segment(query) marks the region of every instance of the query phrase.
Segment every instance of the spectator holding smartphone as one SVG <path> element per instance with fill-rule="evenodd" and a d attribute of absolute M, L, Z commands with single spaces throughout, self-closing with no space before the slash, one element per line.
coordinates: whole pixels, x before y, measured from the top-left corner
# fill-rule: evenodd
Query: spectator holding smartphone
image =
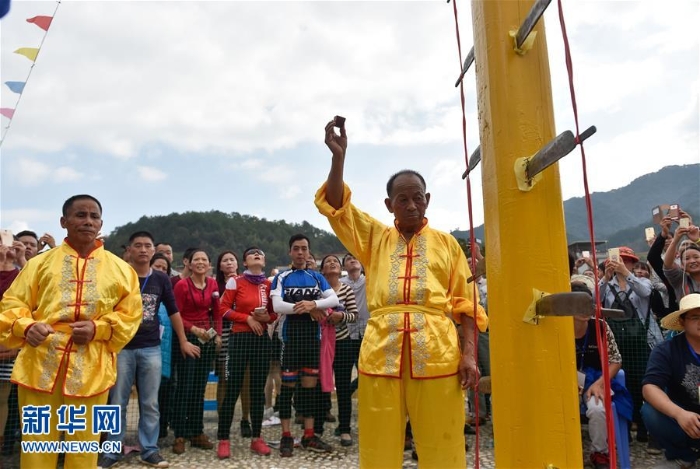
<path fill-rule="evenodd" d="M 692 223 L 692 219 L 683 211 L 679 222 L 679 226 L 676 230 L 664 256 L 663 272 L 674 292 L 678 300 L 691 293 L 700 293 L 700 246 L 696 243 L 700 237 L 700 229 Z M 677 252 L 681 265 L 675 263 Z M 688 221 L 681 224 L 684 219 Z"/>
<path fill-rule="evenodd" d="M 222 321 L 219 309 L 219 294 L 216 279 L 207 276 L 211 263 L 208 255 L 203 249 L 193 249 L 188 256 L 188 265 L 191 275 L 176 284 L 174 290 L 176 302 L 179 307 L 186 333 L 186 338 L 191 344 L 198 345 L 201 351 L 199 358 L 183 357 L 176 354 L 177 384 L 175 401 L 181 406 L 181 411 L 176 414 L 174 424 L 176 437 L 173 447 L 174 454 L 182 454 L 185 450 L 185 440 L 190 439 L 192 446 L 203 449 L 213 449 L 214 445 L 203 431 L 204 396 L 209 373 L 213 366 L 216 355 L 221 346 Z"/>
<path fill-rule="evenodd" d="M 647 255 L 647 261 L 659 278 L 665 287 L 668 299 L 667 311 L 674 311 L 678 309 L 678 305 L 675 291 L 664 273 L 664 262 L 663 257 L 665 252 L 673 239 L 670 229 L 673 220 L 667 216 L 660 221 L 661 231 L 654 240 Z"/>
<path fill-rule="evenodd" d="M 261 428 L 265 399 L 264 390 L 269 364 L 270 337 L 267 333 L 267 325 L 276 319 L 270 299 L 270 282 L 264 274 L 265 253 L 255 246 L 247 248 L 243 255 L 243 264 L 246 269 L 243 274 L 229 278 L 226 284 L 220 307 L 220 311 L 225 321 L 232 325 L 232 332 L 228 351 L 229 357 L 226 363 L 226 373 L 228 380 L 225 397 L 219 410 L 217 455 L 219 459 L 230 458 L 230 431 L 235 405 L 243 386 L 246 369 L 249 369 L 252 431 L 251 451 L 259 455 L 266 456 L 272 452 L 261 435 Z"/>

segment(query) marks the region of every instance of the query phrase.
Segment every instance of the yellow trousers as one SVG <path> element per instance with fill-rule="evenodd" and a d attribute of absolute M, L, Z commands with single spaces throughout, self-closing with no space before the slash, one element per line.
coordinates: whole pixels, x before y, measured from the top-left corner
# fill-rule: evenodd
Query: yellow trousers
<path fill-rule="evenodd" d="M 108 392 L 104 392 L 98 395 L 88 398 L 73 398 L 62 395 L 65 372 L 61 370 L 52 394 L 37 392 L 18 385 L 18 403 L 21 416 L 22 408 L 27 405 L 38 406 L 49 405 L 51 410 L 49 433 L 42 435 L 22 435 L 22 441 L 60 441 L 59 433 L 57 429 L 58 419 L 56 412 L 62 404 L 78 406 L 86 405 L 85 417 L 86 431 L 77 430 L 72 436 L 65 431 L 65 441 L 79 441 L 83 442 L 94 441 L 99 442 L 100 434 L 92 435 L 92 406 L 107 404 Z M 24 469 L 45 469 L 56 468 L 58 453 L 27 453 L 21 452 L 20 467 Z M 97 467 L 98 453 L 66 453 L 65 458 L 64 469 L 85 469 Z"/>
<path fill-rule="evenodd" d="M 403 464 L 404 440 L 407 414 L 410 419 L 414 441 L 421 469 L 437 469 L 466 468 L 465 438 L 463 433 L 465 420 L 464 395 L 457 376 L 429 379 L 412 379 L 410 375 L 409 347 L 404 343 L 402 361 L 402 377 L 398 379 L 370 376 L 360 374 L 358 390 L 358 421 L 360 469 L 388 469 L 401 468 Z"/>

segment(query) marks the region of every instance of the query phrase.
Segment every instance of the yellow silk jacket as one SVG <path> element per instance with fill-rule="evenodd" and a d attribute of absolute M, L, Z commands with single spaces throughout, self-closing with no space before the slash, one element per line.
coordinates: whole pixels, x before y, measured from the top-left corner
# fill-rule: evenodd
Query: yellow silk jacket
<path fill-rule="evenodd" d="M 358 366 L 360 372 L 367 375 L 401 377 L 401 361 L 405 332 L 409 333 L 411 372 L 413 378 L 436 378 L 457 374 L 460 358 L 459 338 L 452 320 L 461 323 L 461 315 L 474 316 L 474 300 L 472 284 L 467 285 L 467 279 L 471 274 L 463 252 L 453 235 L 429 228 L 425 219 L 423 228 L 407 243 L 396 227 L 389 227 L 356 208 L 351 202 L 351 190 L 345 185 L 343 205 L 337 211 L 326 202 L 326 183 L 316 193 L 315 203 L 321 214 L 327 217 L 334 231 L 342 243 L 365 267 L 367 300 L 370 317 L 362 344 Z M 486 331 L 488 318 L 479 303 L 477 291 L 477 315 L 475 321 L 480 330 Z"/>
<path fill-rule="evenodd" d="M 0 343 L 9 348 L 22 348 L 16 359 L 11 379 L 14 383 L 39 392 L 53 392 L 62 363 L 67 359 L 63 395 L 76 397 L 90 397 L 108 390 L 116 382 L 116 355 L 131 339 L 138 329 L 142 316 L 142 304 L 137 274 L 127 263 L 105 250 L 101 242 L 97 241 L 95 249 L 84 259 L 66 241 L 60 246 L 33 258 L 27 263 L 0 301 Z M 70 323 L 92 319 L 95 325 L 94 339 L 86 345 L 73 344 Z M 29 327 L 36 322 L 48 323 L 56 331 L 36 348 L 26 343 L 25 335 Z"/>

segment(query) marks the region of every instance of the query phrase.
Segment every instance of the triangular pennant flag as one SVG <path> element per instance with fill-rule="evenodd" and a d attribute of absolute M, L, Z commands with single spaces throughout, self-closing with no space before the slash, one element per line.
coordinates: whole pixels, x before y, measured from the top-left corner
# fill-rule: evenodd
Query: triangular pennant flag
<path fill-rule="evenodd" d="M 49 16 L 36 16 L 25 20 L 29 23 L 33 23 L 47 32 L 51 24 L 53 18 Z"/>
<path fill-rule="evenodd" d="M 37 48 L 20 48 L 13 52 L 26 57 L 30 60 L 34 62 L 35 61 L 38 54 L 39 49 Z"/>
<path fill-rule="evenodd" d="M 8 119 L 12 119 L 15 111 L 14 109 L 6 108 L 0 108 L 0 115 L 7 117 Z"/>
<path fill-rule="evenodd" d="M 23 92 L 26 82 L 9 81 L 5 82 L 5 83 L 11 91 L 15 93 L 20 94 Z"/>

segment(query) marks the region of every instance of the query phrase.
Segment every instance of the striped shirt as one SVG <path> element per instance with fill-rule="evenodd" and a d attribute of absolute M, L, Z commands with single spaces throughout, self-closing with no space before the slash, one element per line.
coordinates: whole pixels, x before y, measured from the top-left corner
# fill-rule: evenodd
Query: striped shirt
<path fill-rule="evenodd" d="M 338 291 L 336 292 L 339 300 L 339 306 L 333 309 L 336 311 L 341 311 L 344 317 L 341 322 L 336 325 L 336 340 L 349 339 L 350 333 L 347 326 L 348 323 L 355 323 L 357 319 L 358 313 L 356 301 L 354 293 L 351 287 L 343 283 L 341 283 Z"/>

